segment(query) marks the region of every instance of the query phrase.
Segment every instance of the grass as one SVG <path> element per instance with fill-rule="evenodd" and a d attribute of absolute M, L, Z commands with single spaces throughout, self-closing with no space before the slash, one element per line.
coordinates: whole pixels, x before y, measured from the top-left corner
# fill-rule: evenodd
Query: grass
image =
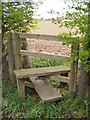
<path fill-rule="evenodd" d="M 87 118 L 88 116 L 88 102 L 87 98 L 84 98 L 81 102 L 77 96 L 76 98 L 74 94 L 66 96 L 66 98 L 60 101 L 48 103 L 43 104 L 43 103 L 40 99 L 38 95 L 33 93 L 33 90 L 31 94 L 30 95 L 28 91 L 26 101 L 27 102 L 23 102 L 20 98 L 18 98 L 17 92 L 17 88 L 12 86 L 13 85 L 9 82 L 3 80 L 2 87 L 2 88 L 3 106 L 2 104 L 3 118 L 6 119 L 14 119 L 19 118 L 17 119 L 24 118 Z"/>
<path fill-rule="evenodd" d="M 70 67 L 70 60 L 59 61 L 55 60 L 43 59 L 32 57 L 31 58 L 31 59 L 33 63 L 33 67 L 37 67 L 35 68 L 42 67 L 47 67 L 52 66 L 65 65 L 69 67 Z"/>
<path fill-rule="evenodd" d="M 27 119 L 28 118 L 43 118 L 41 119 L 48 118 L 65 118 L 63 119 L 72 118 L 79 118 L 86 119 L 88 116 L 88 105 L 89 103 L 87 98 L 84 98 L 81 102 L 79 98 L 75 96 L 75 94 L 68 95 L 63 99 L 59 101 L 49 103 L 45 103 L 45 104 L 41 101 L 39 97 L 36 93 L 34 89 L 26 89 L 26 100 L 25 102 L 23 101 L 18 97 L 17 88 L 12 85 L 10 81 L 7 81 L 3 80 L 2 83 L 2 95 L 3 99 L 2 110 L 2 115 L 3 119 L 12 119 L 14 120 L 23 118 Z M 61 61 L 63 62 L 58 61 L 58 62 L 54 60 L 53 61 L 44 59 L 40 59 L 32 58 L 34 63 L 34 67 L 44 67 L 58 65 L 68 65 L 66 66 L 70 67 L 70 61 Z"/>

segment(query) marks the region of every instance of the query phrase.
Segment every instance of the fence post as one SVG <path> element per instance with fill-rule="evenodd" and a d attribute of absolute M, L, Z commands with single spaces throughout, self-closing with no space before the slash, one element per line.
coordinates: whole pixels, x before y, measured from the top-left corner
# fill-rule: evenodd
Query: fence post
<path fill-rule="evenodd" d="M 15 69 L 19 69 L 22 68 L 22 59 L 20 54 L 21 44 L 21 39 L 19 39 L 19 34 L 18 33 L 14 33 L 14 50 L 15 64 Z"/>
<path fill-rule="evenodd" d="M 77 77 L 78 65 L 78 60 L 79 59 L 75 60 L 71 63 L 70 70 L 70 82 L 69 91 L 72 92 L 70 93 L 75 92 L 76 88 L 76 81 Z M 71 45 L 71 58 L 75 49 L 75 47 L 78 47 L 76 46 L 77 44 L 72 42 Z"/>
<path fill-rule="evenodd" d="M 23 56 L 22 67 L 25 68 L 32 68 L 32 62 L 30 58 L 28 58 L 30 57 L 25 55 Z M 27 43 L 26 38 L 22 38 L 22 50 L 27 50 Z M 23 30 L 22 33 L 25 33 L 27 31 Z"/>
<path fill-rule="evenodd" d="M 18 70 L 16 69 L 21 69 L 22 67 L 22 56 L 20 55 L 21 43 L 21 39 L 19 38 L 19 34 L 18 33 L 14 33 L 14 49 L 15 63 L 15 69 Z M 18 96 L 22 98 L 24 101 L 25 99 L 25 81 L 24 81 L 21 79 L 17 79 L 17 84 L 18 92 Z"/>
<path fill-rule="evenodd" d="M 10 32 L 7 33 L 8 43 L 8 58 L 9 68 L 10 80 L 12 80 L 12 83 L 15 83 L 15 77 L 14 73 L 15 63 L 14 56 L 13 43 L 13 39 L 12 41 L 13 37 L 12 39 L 12 33 Z"/>

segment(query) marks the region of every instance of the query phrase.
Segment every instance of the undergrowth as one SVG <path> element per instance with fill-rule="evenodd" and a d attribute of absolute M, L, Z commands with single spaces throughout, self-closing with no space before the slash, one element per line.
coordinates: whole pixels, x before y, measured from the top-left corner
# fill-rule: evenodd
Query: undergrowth
<path fill-rule="evenodd" d="M 59 61 L 55 60 L 43 59 L 42 57 L 42 59 L 34 57 L 30 57 L 32 61 L 33 67 L 39 68 L 37 67 L 48 67 L 52 66 L 65 65 L 69 67 L 70 67 L 70 60 Z"/>
<path fill-rule="evenodd" d="M 2 113 L 3 119 L 11 119 L 16 120 L 18 117 L 18 119 L 23 118 L 54 118 L 84 118 L 84 119 L 88 117 L 88 104 L 87 98 L 84 98 L 81 102 L 73 93 L 72 95 L 68 95 L 63 99 L 59 101 L 49 103 L 45 103 L 45 104 L 41 101 L 37 94 L 36 95 L 33 93 L 30 95 L 28 92 L 26 96 L 26 101 L 24 102 L 19 98 L 18 97 L 17 92 L 17 88 L 12 86 L 13 85 L 9 82 L 3 80 L 2 83 L 2 94 L 3 100 L 2 109 Z"/>

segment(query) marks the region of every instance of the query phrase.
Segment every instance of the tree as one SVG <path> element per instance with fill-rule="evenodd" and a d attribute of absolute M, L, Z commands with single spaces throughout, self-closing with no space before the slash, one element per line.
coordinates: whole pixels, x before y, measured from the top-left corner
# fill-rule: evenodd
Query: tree
<path fill-rule="evenodd" d="M 2 61 L 3 63 L 2 70 L 3 76 L 2 74 L 3 79 L 9 79 L 8 63 L 7 58 L 8 54 L 7 49 L 7 40 L 6 36 L 8 31 L 21 32 L 24 28 L 24 30 L 29 31 L 31 27 L 35 27 L 35 22 L 33 21 L 33 17 L 34 3 L 30 1 L 28 2 L 11 2 L 7 1 L 9 2 L 2 2 L 2 48 L 3 54 Z"/>
<path fill-rule="evenodd" d="M 79 84 L 78 91 L 79 95 L 81 98 L 84 97 L 85 91 L 87 86 L 88 80 L 89 82 L 90 68 L 90 59 L 89 55 L 90 51 L 89 42 L 90 37 L 89 39 L 90 34 L 89 29 L 89 25 L 88 21 L 89 19 L 88 17 L 90 16 L 89 11 L 90 13 L 89 8 L 90 4 L 89 0 L 81 0 L 83 1 L 79 0 L 73 0 L 73 6 L 68 6 L 70 10 L 71 8 L 73 12 L 67 11 L 66 16 L 64 21 L 61 20 L 63 19 L 57 18 L 57 20 L 53 19 L 52 19 L 54 23 L 56 23 L 60 24 L 60 27 L 64 26 L 68 28 L 71 28 L 71 30 L 74 28 L 75 28 L 75 31 L 74 32 L 70 31 L 69 33 L 65 33 L 61 34 L 58 35 L 58 39 L 64 38 L 63 39 L 63 44 L 71 44 L 71 42 L 76 43 L 79 45 L 79 57 L 77 55 L 78 51 L 77 48 L 74 50 L 72 58 L 72 62 L 73 61 L 77 59 L 77 56 L 81 63 L 81 69 L 79 80 Z"/>

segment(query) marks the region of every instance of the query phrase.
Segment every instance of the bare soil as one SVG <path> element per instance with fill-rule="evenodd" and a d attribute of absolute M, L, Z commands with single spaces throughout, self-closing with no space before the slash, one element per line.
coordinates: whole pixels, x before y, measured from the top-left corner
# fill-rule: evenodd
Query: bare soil
<path fill-rule="evenodd" d="M 62 42 L 58 41 L 54 41 L 38 40 L 32 40 L 26 39 L 29 40 L 27 44 L 27 48 L 29 51 L 38 52 L 46 53 L 50 54 L 49 53 L 53 54 L 57 54 L 61 56 L 68 56 L 68 58 L 71 54 L 71 47 L 69 44 L 68 48 L 66 45 L 62 45 Z M 55 24 L 54 24 L 50 21 L 39 21 L 37 25 L 37 29 L 33 30 L 31 30 L 31 33 L 41 34 L 54 35 L 59 35 L 57 34 L 65 32 L 67 33 L 71 30 L 64 27 L 60 28 L 59 29 L 59 25 Z"/>
<path fill-rule="evenodd" d="M 36 41 L 32 40 L 29 42 L 28 43 L 28 47 L 27 48 L 29 51 L 38 52 L 50 54 L 50 53 L 53 54 L 57 54 L 57 55 L 70 57 L 71 53 L 70 54 L 71 48 L 70 44 L 68 48 L 66 45 L 62 45 L 62 42 L 54 41 L 47 41 L 43 40 L 45 41 L 39 40 L 34 40 Z"/>

